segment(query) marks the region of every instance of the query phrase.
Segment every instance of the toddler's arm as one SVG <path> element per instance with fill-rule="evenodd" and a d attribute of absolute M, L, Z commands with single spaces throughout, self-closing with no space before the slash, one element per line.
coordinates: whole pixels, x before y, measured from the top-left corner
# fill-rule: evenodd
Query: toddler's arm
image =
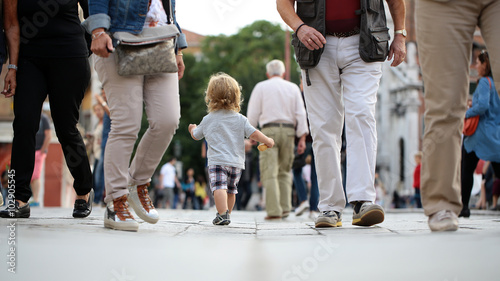
<path fill-rule="evenodd" d="M 193 136 L 193 130 L 198 126 L 195 124 L 189 124 L 188 129 L 191 135 L 191 137 L 195 140 L 199 140 L 197 139 Z"/>
<path fill-rule="evenodd" d="M 272 148 L 274 145 L 274 141 L 273 139 L 268 137 L 258 130 L 256 130 L 250 135 L 250 139 L 263 143 L 269 148 Z"/>

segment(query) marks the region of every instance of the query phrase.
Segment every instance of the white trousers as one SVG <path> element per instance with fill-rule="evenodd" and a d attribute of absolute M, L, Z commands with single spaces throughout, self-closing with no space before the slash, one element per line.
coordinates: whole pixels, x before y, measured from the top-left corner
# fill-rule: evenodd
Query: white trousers
<path fill-rule="evenodd" d="M 311 129 L 320 196 L 318 207 L 320 212 L 333 210 L 341 212 L 346 204 L 342 182 L 340 153 L 342 141 L 342 132 L 345 116 L 345 131 L 347 144 L 346 151 L 347 160 L 346 179 L 346 191 L 348 201 L 375 201 L 376 193 L 374 186 L 374 179 L 376 160 L 377 139 L 376 131 L 375 108 L 379 83 L 382 74 L 380 62 L 366 63 L 360 58 L 358 49 L 359 43 L 359 35 L 343 38 L 327 36 L 325 50 L 317 67 L 309 70 L 309 77 L 312 85 L 307 87 L 305 72 L 303 70 L 304 91 L 307 111 Z"/>

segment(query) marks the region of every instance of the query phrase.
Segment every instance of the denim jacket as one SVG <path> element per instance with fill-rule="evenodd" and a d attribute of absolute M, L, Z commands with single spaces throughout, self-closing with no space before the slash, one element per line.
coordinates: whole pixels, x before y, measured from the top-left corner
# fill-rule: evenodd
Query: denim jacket
<path fill-rule="evenodd" d="M 89 33 L 98 28 L 103 28 L 112 33 L 118 31 L 124 31 L 136 34 L 140 33 L 142 30 L 146 19 L 146 15 L 148 10 L 149 0 L 89 0 L 89 7 L 90 17 L 83 22 L 83 25 Z M 176 20 L 175 11 L 175 0 L 171 0 L 174 22 L 181 33 L 177 41 L 177 48 L 182 49 L 187 47 L 186 38 Z"/>

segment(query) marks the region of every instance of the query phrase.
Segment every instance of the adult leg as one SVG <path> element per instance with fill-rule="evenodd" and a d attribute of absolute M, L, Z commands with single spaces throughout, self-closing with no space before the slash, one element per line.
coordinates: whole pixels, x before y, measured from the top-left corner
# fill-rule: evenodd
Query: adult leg
<path fill-rule="evenodd" d="M 145 76 L 144 87 L 144 102 L 149 126 L 145 133 L 138 144 L 135 156 L 130 165 L 129 174 L 129 185 L 138 185 L 150 182 L 152 176 L 166 150 L 172 139 L 179 124 L 180 114 L 180 104 L 178 82 L 178 77 L 176 73 L 171 73 L 167 74 L 162 74 Z"/>
<path fill-rule="evenodd" d="M 297 192 L 298 202 L 299 204 L 307 200 L 307 190 L 305 182 L 303 178 L 302 177 L 302 167 L 298 167 L 300 168 L 294 168 L 293 171 L 293 182 Z"/>
<path fill-rule="evenodd" d="M 342 177 L 340 163 L 341 138 L 344 119 L 344 111 L 341 93 L 340 78 L 340 72 L 337 66 L 337 56 L 338 38 L 331 36 L 327 36 L 327 43 L 320 62 L 317 67 L 308 71 L 311 84 L 310 86 L 304 85 L 304 89 L 306 105 L 313 141 L 313 149 L 316 156 L 315 160 L 319 192 L 319 202 L 318 207 L 320 212 L 327 211 L 333 211 L 342 212 L 345 206 L 345 197 L 342 184 Z M 306 80 L 305 71 L 301 71 L 304 82 Z"/>
<path fill-rule="evenodd" d="M 260 177 L 262 184 L 265 189 L 265 198 L 266 210 L 268 217 L 281 217 L 283 211 L 279 202 L 280 196 L 280 192 L 278 179 L 279 167 L 279 155 L 280 143 L 278 138 L 279 134 L 275 127 L 261 129 L 262 132 L 269 137 L 275 139 L 275 147 L 271 148 L 259 153 L 259 157 Z"/>
<path fill-rule="evenodd" d="M 79 111 L 81 103 L 90 80 L 90 67 L 87 58 L 76 58 L 74 59 L 50 59 L 50 66 L 48 76 L 49 83 L 48 92 L 52 118 L 54 123 L 55 131 L 62 148 L 68 168 L 74 179 L 73 186 L 78 196 L 85 196 L 91 191 L 93 184 L 93 179 L 87 154 L 85 145 L 77 126 L 80 114 Z"/>
<path fill-rule="evenodd" d="M 311 159 L 311 181 L 310 198 L 309 196 L 310 204 L 310 211 L 318 211 L 318 207 L 319 193 L 317 177 L 315 160 L 314 151 L 312 151 L 311 154 L 312 158 Z"/>
<path fill-rule="evenodd" d="M 460 195 L 460 176 L 461 138 L 469 86 L 469 69 L 473 35 L 477 22 L 478 14 L 475 1 L 456 0 L 450 2 L 418 1 L 416 6 L 417 32 L 417 40 L 419 44 L 419 59 L 421 64 L 425 89 L 425 98 L 426 110 L 424 115 L 425 129 L 423 141 L 423 152 L 421 176 L 421 188 L 422 202 L 425 214 L 430 216 L 438 212 L 448 210 L 458 215 L 462 207 Z"/>
<path fill-rule="evenodd" d="M 467 212 L 469 212 L 469 203 L 473 186 L 473 180 L 474 171 L 479 161 L 479 159 L 474 152 L 467 153 L 464 146 L 462 144 L 462 149 L 461 172 L 461 188 L 462 206 L 462 210 L 460 215 L 468 217 Z"/>
<path fill-rule="evenodd" d="M 355 35 L 341 40 L 339 52 L 339 66 L 343 70 L 340 76 L 343 87 L 343 91 L 345 112 L 345 124 L 347 165 L 346 174 L 346 191 L 349 202 L 360 201 L 366 201 L 374 203 L 376 198 L 376 191 L 374 186 L 377 143 L 376 130 L 375 107 L 377 99 L 377 93 L 382 72 L 380 62 L 365 63 L 359 56 L 359 36 Z"/>
<path fill-rule="evenodd" d="M 107 100 L 110 110 L 111 128 L 109 133 L 105 151 L 104 164 L 105 185 L 106 195 L 105 202 L 107 203 L 128 194 L 128 181 L 129 175 L 128 170 L 131 156 L 141 125 L 143 106 L 143 94 L 144 76 L 121 76 L 117 73 L 114 55 L 112 54 L 107 58 L 103 58 L 95 56 L 95 67 L 106 93 Z"/>
<path fill-rule="evenodd" d="M 290 212 L 292 207 L 291 203 L 292 185 L 292 176 L 290 172 L 292 168 L 294 156 L 294 148 L 295 130 L 291 128 L 281 128 L 281 140 L 279 152 L 279 157 L 278 164 L 279 162 L 278 178 L 279 188 L 280 190 L 279 195 L 280 195 L 279 199 L 282 212 L 286 214 Z"/>
<path fill-rule="evenodd" d="M 47 85 L 44 74 L 46 70 L 39 60 L 31 59 L 20 59 L 19 64 L 19 70 L 17 73 L 17 85 L 16 94 L 14 97 L 14 113 L 15 117 L 13 123 L 14 137 L 13 137 L 11 161 L 11 170 L 15 171 L 15 198 L 25 204 L 33 194 L 30 188 L 30 183 L 33 173 L 35 157 L 35 136 L 39 127 L 42 105 L 47 95 Z"/>

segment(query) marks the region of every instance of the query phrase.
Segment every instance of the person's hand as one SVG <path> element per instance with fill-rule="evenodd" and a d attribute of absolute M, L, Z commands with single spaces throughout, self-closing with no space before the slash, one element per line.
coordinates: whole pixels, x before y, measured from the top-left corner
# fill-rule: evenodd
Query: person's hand
<path fill-rule="evenodd" d="M 305 138 L 301 138 L 298 143 L 297 146 L 297 153 L 300 155 L 304 153 L 306 148 Z"/>
<path fill-rule="evenodd" d="M 104 29 L 100 28 L 98 28 L 93 31 L 91 47 L 91 51 L 95 54 L 100 57 L 106 58 L 110 56 L 110 52 L 114 51 L 114 50 L 111 38 L 107 33 L 104 33 Z"/>
<path fill-rule="evenodd" d="M 394 67 L 397 66 L 403 62 L 406 56 L 406 52 L 405 37 L 401 34 L 396 34 L 394 39 L 392 43 L 391 44 L 388 56 L 388 60 L 394 59 L 393 60 L 392 64 L 390 65 Z"/>
<path fill-rule="evenodd" d="M 310 50 L 317 50 L 321 48 L 323 48 L 324 44 L 326 44 L 326 40 L 322 34 L 315 29 L 307 25 L 303 25 L 298 31 L 297 36 L 302 43 Z"/>
<path fill-rule="evenodd" d="M 183 57 L 181 53 L 180 53 L 176 55 L 176 59 L 178 68 L 178 79 L 181 80 L 184 74 L 185 66 L 183 61 Z"/>
<path fill-rule="evenodd" d="M 17 71 L 14 69 L 9 69 L 9 70 L 5 78 L 4 87 L 2 94 L 7 98 L 11 97 L 15 95 L 16 88 L 17 86 L 16 77 Z"/>
<path fill-rule="evenodd" d="M 275 143 L 273 139 L 268 137 L 268 139 L 266 143 L 265 143 L 268 148 L 272 148 L 273 147 Z"/>
<path fill-rule="evenodd" d="M 195 138 L 193 134 L 194 129 L 198 128 L 197 127 L 197 125 L 195 124 L 189 124 L 188 129 L 188 130 L 191 135 L 191 137 L 195 140 L 199 140 Z"/>

